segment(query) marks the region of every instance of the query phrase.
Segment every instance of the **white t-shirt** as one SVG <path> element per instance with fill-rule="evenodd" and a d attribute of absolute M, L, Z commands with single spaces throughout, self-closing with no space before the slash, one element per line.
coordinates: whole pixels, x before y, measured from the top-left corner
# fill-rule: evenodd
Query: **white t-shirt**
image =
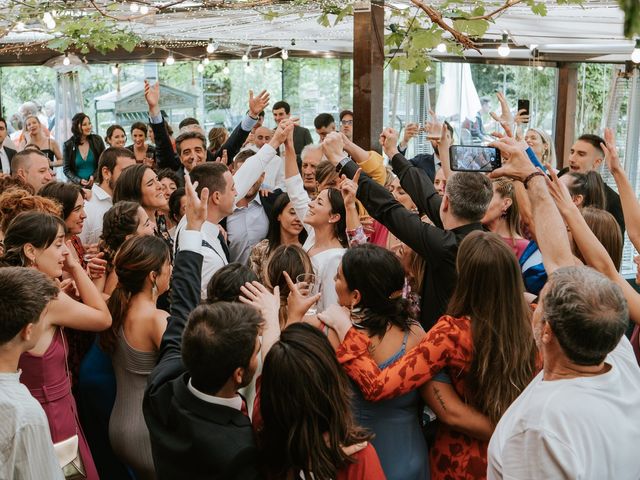
<path fill-rule="evenodd" d="M 541 372 L 512 404 L 499 422 L 489 444 L 488 455 L 488 479 L 551 479 L 640 480 L 640 372 L 630 342 L 624 336 L 614 351 L 607 356 L 606 362 L 612 367 L 610 371 L 601 375 L 563 380 L 544 381 Z"/>

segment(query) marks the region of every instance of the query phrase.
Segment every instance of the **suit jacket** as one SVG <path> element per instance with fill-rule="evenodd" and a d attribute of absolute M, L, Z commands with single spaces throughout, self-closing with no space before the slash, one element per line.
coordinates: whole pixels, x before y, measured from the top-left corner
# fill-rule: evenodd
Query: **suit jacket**
<path fill-rule="evenodd" d="M 13 157 L 16 153 L 16 150 L 10 148 L 5 146 L 0 147 L 1 148 L 3 148 L 7 156 L 9 164 L 9 168 L 11 168 L 11 162 Z M 9 174 L 10 174 L 14 172 L 6 172 Z"/>
<path fill-rule="evenodd" d="M 294 149 L 296 153 L 298 163 L 301 164 L 301 153 L 305 146 L 313 143 L 313 141 L 309 130 L 296 124 L 293 133 Z"/>
<path fill-rule="evenodd" d="M 624 236 L 625 230 L 625 224 L 623 211 L 620 199 L 619 194 L 614 191 L 609 185 L 605 183 L 606 206 L 606 210 L 613 215 L 620 227 L 622 235 Z"/>
<path fill-rule="evenodd" d="M 159 169 L 165 168 L 169 168 L 175 171 L 183 170 L 179 157 L 173 148 L 165 123 L 154 123 L 150 122 L 154 134 L 156 145 L 156 162 Z M 228 166 L 240 150 L 250 132 L 242 129 L 240 122 L 233 131 L 227 140 L 217 151 L 213 153 L 207 150 L 207 157 L 206 161 L 215 161 L 217 157 L 222 157 L 223 150 L 227 149 L 228 161 Z"/>
<path fill-rule="evenodd" d="M 260 478 L 258 470 L 258 453 L 250 420 L 247 416 L 234 408 L 208 403 L 194 396 L 188 389 L 189 374 L 182 362 L 181 355 L 182 334 L 190 313 L 200 302 L 200 279 L 203 258 L 201 254 L 183 249 L 176 254 L 172 280 L 172 298 L 171 315 L 161 344 L 158 363 L 150 375 L 143 403 L 143 412 L 150 435 L 153 457 L 158 479 L 223 480 L 229 479 L 248 480 Z"/>

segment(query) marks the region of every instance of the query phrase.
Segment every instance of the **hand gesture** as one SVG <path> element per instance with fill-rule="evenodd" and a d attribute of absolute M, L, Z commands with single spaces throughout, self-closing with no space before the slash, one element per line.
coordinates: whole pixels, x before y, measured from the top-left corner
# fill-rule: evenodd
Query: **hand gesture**
<path fill-rule="evenodd" d="M 403 138 L 400 146 L 406 147 L 411 140 L 420 132 L 420 128 L 418 123 L 408 123 L 405 128 Z"/>
<path fill-rule="evenodd" d="M 104 252 L 101 252 L 96 255 L 92 256 L 87 263 L 87 273 L 91 279 L 97 279 L 102 277 L 106 273 L 107 260 L 104 259 Z"/>
<path fill-rule="evenodd" d="M 79 298 L 79 292 L 77 289 L 75 282 L 72 278 L 67 278 L 61 281 L 59 279 L 55 279 L 55 283 L 56 282 L 60 291 L 63 292 L 69 296 L 75 298 Z"/>
<path fill-rule="evenodd" d="M 71 241 L 69 240 L 65 242 L 65 251 L 63 252 L 64 258 L 63 271 L 71 274 L 78 269 L 83 270 L 75 254 L 72 254 L 72 251 L 76 252 Z"/>
<path fill-rule="evenodd" d="M 209 192 L 208 188 L 203 188 L 199 198 L 196 192 L 197 182 L 194 184 L 192 183 L 189 175 L 185 175 L 186 206 L 185 210 L 185 214 L 187 218 L 187 230 L 193 230 L 200 231 L 203 224 L 207 218 L 207 212 Z"/>
<path fill-rule="evenodd" d="M 535 167 L 531 162 L 525 151 L 527 146 L 510 137 L 504 137 L 491 143 L 490 146 L 498 148 L 502 154 L 503 162 L 501 168 L 495 170 L 489 174 L 489 178 L 497 178 L 502 176 L 506 176 L 513 179 L 523 181 L 527 176 L 536 171 Z"/>
<path fill-rule="evenodd" d="M 521 109 L 516 113 L 515 120 L 516 125 L 526 124 L 529 123 L 530 117 L 529 113 L 524 113 L 528 110 L 524 109 Z"/>
<path fill-rule="evenodd" d="M 93 184 L 93 180 L 94 182 L 93 176 L 89 176 L 91 177 L 87 180 L 83 179 L 80 180 L 80 184 L 82 187 L 91 188 Z"/>
<path fill-rule="evenodd" d="M 287 298 L 287 324 L 301 321 L 307 312 L 321 297 L 320 293 L 306 296 L 301 292 L 298 286 L 292 280 L 287 272 L 283 270 L 283 275 L 289 288 L 290 292 Z"/>
<path fill-rule="evenodd" d="M 392 159 L 394 155 L 398 153 L 398 132 L 392 128 L 386 127 L 381 133 L 379 141 L 382 146 L 385 153 L 389 159 Z"/>
<path fill-rule="evenodd" d="M 149 107 L 150 111 L 158 107 L 159 103 L 160 93 L 160 87 L 159 82 L 155 82 L 152 86 L 146 79 L 144 82 L 144 91 L 145 99 Z"/>
<path fill-rule="evenodd" d="M 257 118 L 262 111 L 268 106 L 269 102 L 270 94 L 265 90 L 261 91 L 256 97 L 251 89 L 249 92 L 249 109 L 251 117 Z"/>
<path fill-rule="evenodd" d="M 295 124 L 292 119 L 283 120 L 279 123 L 269 144 L 276 150 L 280 145 L 286 141 L 288 137 L 292 134 Z"/>
<path fill-rule="evenodd" d="M 342 138 L 342 134 L 338 132 L 332 132 L 327 135 L 322 145 L 323 153 L 332 164 L 336 165 L 345 157 L 344 152 L 344 144 Z"/>
<path fill-rule="evenodd" d="M 333 304 L 327 308 L 324 312 L 318 314 L 318 318 L 329 327 L 335 330 L 341 342 L 348 332 L 352 325 L 349 311 L 346 307 L 342 307 L 336 304 Z"/>
<path fill-rule="evenodd" d="M 244 283 L 246 284 L 240 288 L 242 295 L 238 299 L 243 303 L 253 307 L 260 312 L 268 327 L 275 327 L 279 329 L 279 315 L 280 301 L 279 286 L 275 287 L 272 294 L 264 285 L 256 281 Z"/>
<path fill-rule="evenodd" d="M 604 134 L 605 144 L 601 143 L 601 147 L 605 154 L 605 161 L 609 170 L 612 174 L 622 172 L 623 170 L 619 158 L 615 140 L 615 135 L 612 129 L 606 127 Z"/>
<path fill-rule="evenodd" d="M 561 213 L 575 207 L 570 193 L 567 186 L 559 180 L 556 173 L 548 162 L 545 166 L 551 178 L 545 176 L 548 189 L 558 208 Z"/>
<path fill-rule="evenodd" d="M 225 164 L 223 165 L 228 165 L 228 161 L 227 150 L 223 148 L 223 152 L 221 157 L 217 157 L 215 161 L 215 162 Z"/>
<path fill-rule="evenodd" d="M 504 128 L 505 124 L 511 126 L 514 122 L 514 118 L 509 108 L 506 98 L 502 92 L 497 92 L 496 95 L 500 104 L 501 108 L 501 113 L 499 117 L 495 112 L 490 112 L 491 117 L 496 121 L 501 124 Z"/>
<path fill-rule="evenodd" d="M 352 180 L 348 179 L 345 175 L 341 175 L 342 181 L 339 187 L 344 201 L 345 207 L 355 206 L 356 195 L 358 188 L 358 183 L 362 169 L 358 169 Z"/>

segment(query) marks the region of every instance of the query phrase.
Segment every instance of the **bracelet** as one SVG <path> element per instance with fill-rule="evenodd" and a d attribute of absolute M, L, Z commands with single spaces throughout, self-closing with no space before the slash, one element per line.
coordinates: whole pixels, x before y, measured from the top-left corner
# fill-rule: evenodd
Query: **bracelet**
<path fill-rule="evenodd" d="M 544 176 L 546 175 L 542 172 L 538 170 L 536 170 L 527 176 L 522 182 L 526 190 L 527 188 L 528 190 L 528 184 L 534 177 L 539 176 Z"/>

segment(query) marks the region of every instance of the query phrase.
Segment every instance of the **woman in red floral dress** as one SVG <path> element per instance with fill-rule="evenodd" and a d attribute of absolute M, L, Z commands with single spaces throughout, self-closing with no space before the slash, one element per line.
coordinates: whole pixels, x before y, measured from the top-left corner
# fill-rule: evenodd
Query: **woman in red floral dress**
<path fill-rule="evenodd" d="M 443 315 L 420 343 L 389 368 L 380 371 L 369 353 L 370 340 L 366 335 L 351 326 L 349 315 L 335 308 L 320 316 L 322 320 L 333 326 L 343 340 L 338 352 L 338 358 L 350 377 L 356 381 L 366 398 L 373 401 L 399 396 L 423 385 L 445 368 L 456 391 L 462 398 L 496 423 L 511 403 L 535 375 L 537 354 L 530 322 L 530 309 L 523 296 L 524 288 L 519 265 L 511 249 L 495 233 L 473 232 L 461 243 L 458 253 L 458 282 L 449 304 L 450 315 Z M 486 479 L 488 441 L 477 439 L 445 425 L 441 425 L 430 453 L 432 479 Z"/>

